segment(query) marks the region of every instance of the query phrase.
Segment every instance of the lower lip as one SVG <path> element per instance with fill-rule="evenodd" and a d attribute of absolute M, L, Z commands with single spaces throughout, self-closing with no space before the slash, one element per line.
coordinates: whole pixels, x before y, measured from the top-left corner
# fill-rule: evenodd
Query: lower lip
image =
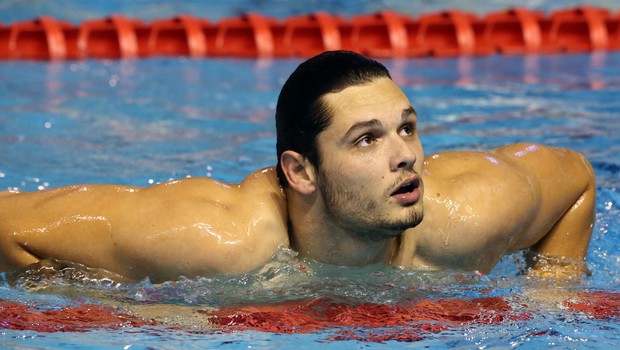
<path fill-rule="evenodd" d="M 392 196 L 399 204 L 404 205 L 410 205 L 415 203 L 418 202 L 421 196 L 421 192 L 419 188 L 415 188 L 412 192 L 397 194 Z"/>

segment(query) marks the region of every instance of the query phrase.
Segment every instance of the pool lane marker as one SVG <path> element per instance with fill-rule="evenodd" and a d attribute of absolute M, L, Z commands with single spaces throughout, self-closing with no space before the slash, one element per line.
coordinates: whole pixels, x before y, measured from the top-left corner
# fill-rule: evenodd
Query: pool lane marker
<path fill-rule="evenodd" d="M 192 328 L 185 331 L 217 334 L 244 331 L 256 331 L 287 334 L 308 334 L 319 333 L 328 340 L 352 340 L 372 342 L 398 341 L 405 342 L 420 341 L 442 332 L 465 326 L 521 322 L 526 322 L 542 311 L 535 307 L 530 308 L 524 303 L 517 308 L 513 307 L 515 300 L 509 301 L 501 297 L 482 297 L 469 299 L 447 298 L 404 301 L 394 305 L 367 303 L 357 303 L 340 298 L 324 298 L 290 301 L 274 304 L 223 307 L 215 311 L 199 312 L 216 328 L 199 330 Z M 0 328 L 5 329 L 44 332 L 83 332 L 100 329 L 116 330 L 131 328 L 158 327 L 179 329 L 179 326 L 170 327 L 153 320 L 144 319 L 113 307 L 91 304 L 82 304 L 77 306 L 55 307 L 0 299 Z M 577 298 L 567 299 L 563 304 L 564 312 L 574 313 L 601 320 L 620 320 L 620 293 L 591 292 L 579 294 Z M 539 331 L 534 329 L 532 336 L 544 335 L 546 330 Z"/>
<path fill-rule="evenodd" d="M 76 25 L 47 16 L 0 26 L 0 59 L 26 60 L 130 59 L 160 56 L 181 56 L 197 58 L 222 57 L 253 59 L 263 57 L 283 58 L 288 57 L 308 57 L 327 50 L 345 49 L 380 58 L 403 57 L 449 57 L 469 55 L 565 53 L 620 50 L 620 12 L 613 14 L 608 9 L 584 5 L 579 7 L 557 10 L 545 16 L 541 11 L 518 8 L 489 13 L 483 16 L 460 10 L 447 10 L 436 13 L 423 14 L 418 17 L 386 10 L 371 14 L 357 15 L 347 20 L 340 16 L 319 12 L 280 20 L 253 13 L 222 19 L 215 23 L 190 15 L 181 15 L 168 19 L 160 19 L 147 23 L 118 14 L 100 19 L 88 20 Z"/>

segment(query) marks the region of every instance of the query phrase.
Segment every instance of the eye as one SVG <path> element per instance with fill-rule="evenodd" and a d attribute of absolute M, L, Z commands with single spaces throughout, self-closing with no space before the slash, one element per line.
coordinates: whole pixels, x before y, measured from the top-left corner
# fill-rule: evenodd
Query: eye
<path fill-rule="evenodd" d="M 409 136 L 414 134 L 415 130 L 414 126 L 412 124 L 408 123 L 408 124 L 403 125 L 399 131 L 399 135 L 404 136 Z"/>
<path fill-rule="evenodd" d="M 376 141 L 376 138 L 370 135 L 364 135 L 356 141 L 355 145 L 359 147 L 367 147 L 369 146 Z"/>

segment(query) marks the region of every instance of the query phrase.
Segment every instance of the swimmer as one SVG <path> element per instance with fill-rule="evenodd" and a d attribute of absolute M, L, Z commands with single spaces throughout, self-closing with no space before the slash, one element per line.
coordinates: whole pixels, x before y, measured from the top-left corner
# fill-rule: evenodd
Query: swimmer
<path fill-rule="evenodd" d="M 393 82 L 387 69 L 380 63 L 351 52 L 335 51 L 318 55 L 299 65 L 283 86 L 276 109 L 278 166 L 257 170 L 237 185 L 206 178 L 188 178 L 143 188 L 115 185 L 78 185 L 30 193 L 0 192 L 0 271 L 14 271 L 46 260 L 67 261 L 105 270 L 128 279 L 160 281 L 254 271 L 270 261 L 281 248 L 292 248 L 303 258 L 344 266 L 362 266 L 375 263 L 388 263 L 402 268 L 431 270 L 454 269 L 489 272 L 504 255 L 521 250 L 530 252 L 530 273 L 544 275 L 558 271 L 572 275 L 582 273 L 594 220 L 595 186 L 593 170 L 584 156 L 574 151 L 529 143 L 512 144 L 487 151 L 447 152 L 425 157 L 418 133 L 419 116 L 404 92 Z"/>

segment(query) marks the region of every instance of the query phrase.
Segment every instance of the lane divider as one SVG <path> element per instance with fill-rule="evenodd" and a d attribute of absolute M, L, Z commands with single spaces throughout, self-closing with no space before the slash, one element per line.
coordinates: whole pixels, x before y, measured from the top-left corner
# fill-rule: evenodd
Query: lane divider
<path fill-rule="evenodd" d="M 376 57 L 420 57 L 425 56 L 448 57 L 464 55 L 519 54 L 605 51 L 620 50 L 620 12 L 613 14 L 607 9 L 589 6 L 557 10 L 546 16 L 540 11 L 517 8 L 487 14 L 481 17 L 461 10 L 450 10 L 422 15 L 417 18 L 387 10 L 376 13 L 356 16 L 348 20 L 336 15 L 320 12 L 288 18 L 282 21 L 255 13 L 222 19 L 215 23 L 190 15 L 181 15 L 173 18 L 156 20 L 149 23 L 119 15 L 113 15 L 106 18 L 85 21 L 77 25 L 45 16 L 31 20 L 7 25 L 0 24 L 0 59 L 62 60 L 67 59 L 113 59 L 164 56 L 255 58 L 262 57 L 308 57 L 326 50 L 345 49 Z"/>
<path fill-rule="evenodd" d="M 451 298 L 404 300 L 394 304 L 361 303 L 343 298 L 326 297 L 314 299 L 284 301 L 279 303 L 230 306 L 221 307 L 214 311 L 199 310 L 191 317 L 205 317 L 214 327 L 199 329 L 200 333 L 223 335 L 243 331 L 256 331 L 283 334 L 323 334 L 329 341 L 340 340 L 374 342 L 398 341 L 410 342 L 436 338 L 435 334 L 443 332 L 453 332 L 465 327 L 494 324 L 499 326 L 503 324 L 527 326 L 532 318 L 547 317 L 538 305 L 530 305 L 524 300 L 497 296 L 465 299 Z M 42 337 L 44 332 L 85 332 L 93 330 L 123 330 L 139 334 L 169 327 L 155 320 L 143 318 L 116 308 L 88 303 L 63 307 L 58 306 L 0 299 L 0 330 L 35 331 Z M 600 320 L 605 323 L 591 323 L 602 326 L 620 320 L 620 293 L 608 292 L 583 292 L 566 299 L 562 304 L 562 311 L 554 318 L 569 317 L 577 321 L 596 322 Z M 548 330 L 534 329 L 524 333 L 533 336 L 545 335 Z M 171 330 L 183 331 L 183 325 L 176 325 Z M 197 330 L 185 329 L 190 332 Z"/>

